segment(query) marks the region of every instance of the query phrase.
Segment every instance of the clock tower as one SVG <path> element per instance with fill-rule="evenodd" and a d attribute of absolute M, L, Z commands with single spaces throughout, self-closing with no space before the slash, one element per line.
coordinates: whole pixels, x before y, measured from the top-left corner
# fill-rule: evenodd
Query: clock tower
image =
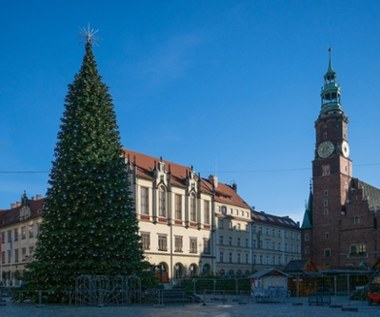
<path fill-rule="evenodd" d="M 349 185 L 352 177 L 352 163 L 349 157 L 349 149 L 347 128 L 348 126 L 348 119 L 343 110 L 341 103 L 341 91 L 337 79 L 336 73 L 332 68 L 331 49 L 329 49 L 329 59 L 327 72 L 324 76 L 324 84 L 321 91 L 321 110 L 315 123 L 316 139 L 314 157 L 312 164 L 313 182 L 312 211 L 313 227 L 311 233 L 311 240 L 315 242 L 318 241 L 321 243 L 313 243 L 312 251 L 310 255 L 312 260 L 321 268 L 339 267 L 339 244 L 341 217 L 345 215 L 346 211 L 346 202 Z"/>

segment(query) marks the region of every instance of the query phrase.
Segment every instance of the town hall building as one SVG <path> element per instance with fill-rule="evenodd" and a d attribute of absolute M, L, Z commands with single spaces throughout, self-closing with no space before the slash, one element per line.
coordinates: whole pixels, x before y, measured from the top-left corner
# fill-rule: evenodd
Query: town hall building
<path fill-rule="evenodd" d="M 312 183 L 309 200 L 301 227 L 303 232 L 302 254 L 303 258 L 311 260 L 319 269 L 366 268 L 371 268 L 380 257 L 380 232 L 378 220 L 378 213 L 380 209 L 380 189 L 374 187 L 353 176 L 352 169 L 352 162 L 350 158 L 348 128 L 349 120 L 342 107 L 340 86 L 337 81 L 337 77 L 331 63 L 331 50 L 329 50 L 329 62 L 321 93 L 321 108 L 315 124 L 316 139 L 314 157 L 312 164 Z"/>

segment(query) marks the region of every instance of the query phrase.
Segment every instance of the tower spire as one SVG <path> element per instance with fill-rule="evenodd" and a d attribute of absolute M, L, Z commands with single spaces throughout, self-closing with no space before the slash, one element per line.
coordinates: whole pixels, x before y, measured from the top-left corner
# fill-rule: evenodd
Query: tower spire
<path fill-rule="evenodd" d="M 340 86 L 337 81 L 337 77 L 335 72 L 332 66 L 332 49 L 330 48 L 328 49 L 329 55 L 329 59 L 327 72 L 324 76 L 324 85 L 321 92 L 321 108 L 320 115 L 324 115 L 332 111 L 338 111 L 343 112 L 341 104 L 341 97 Z"/>
<path fill-rule="evenodd" d="M 335 75 L 335 73 L 332 66 L 332 49 L 331 46 L 328 50 L 329 54 L 329 60 L 327 74 L 332 73 L 334 73 Z"/>

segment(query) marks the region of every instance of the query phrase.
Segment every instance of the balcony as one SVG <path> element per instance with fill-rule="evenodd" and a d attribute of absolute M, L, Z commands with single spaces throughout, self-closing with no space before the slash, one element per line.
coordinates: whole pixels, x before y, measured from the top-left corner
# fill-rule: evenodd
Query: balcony
<path fill-rule="evenodd" d="M 368 253 L 366 252 L 350 252 L 348 255 L 349 258 L 368 258 Z"/>

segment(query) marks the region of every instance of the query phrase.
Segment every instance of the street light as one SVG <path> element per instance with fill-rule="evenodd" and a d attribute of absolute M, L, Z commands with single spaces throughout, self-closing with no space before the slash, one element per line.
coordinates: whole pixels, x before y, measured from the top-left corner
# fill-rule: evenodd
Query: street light
<path fill-rule="evenodd" d="M 193 284 L 193 293 L 196 294 L 196 285 L 197 281 L 195 278 L 192 280 Z"/>
<path fill-rule="evenodd" d="M 175 266 L 175 277 L 177 281 L 177 285 L 180 286 L 181 269 L 181 267 L 179 263 L 178 262 Z"/>
<path fill-rule="evenodd" d="M 163 264 L 159 264 L 154 266 L 154 271 L 157 272 L 158 270 L 160 282 L 162 284 L 163 281 L 162 276 L 163 271 L 164 267 L 163 269 Z M 156 273 L 155 274 L 157 277 Z"/>

